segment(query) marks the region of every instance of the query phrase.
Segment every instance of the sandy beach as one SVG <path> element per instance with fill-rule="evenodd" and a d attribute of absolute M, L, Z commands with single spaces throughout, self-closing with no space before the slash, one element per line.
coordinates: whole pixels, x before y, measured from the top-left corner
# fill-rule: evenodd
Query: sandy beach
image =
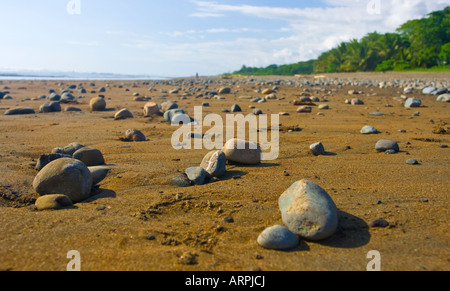
<path fill-rule="evenodd" d="M 365 271 L 369 263 L 368 252 L 374 250 L 380 253 L 382 271 L 432 271 L 450 270 L 449 204 L 450 166 L 450 102 L 436 102 L 436 96 L 415 88 L 411 94 L 404 94 L 404 85 L 411 82 L 450 86 L 450 73 L 324 74 L 316 78 L 264 77 L 223 79 L 217 78 L 188 78 L 171 81 L 0 81 L 0 91 L 8 91 L 12 99 L 0 99 L 0 270 L 65 271 L 69 260 L 66 253 L 75 249 L 81 256 L 81 270 L 86 271 Z M 239 103 L 244 115 L 253 112 L 252 105 L 267 114 L 290 113 L 280 117 L 280 150 L 278 159 L 254 165 L 227 164 L 227 174 L 206 184 L 183 188 L 173 185 L 172 179 L 189 167 L 197 167 L 209 150 L 174 150 L 170 139 L 176 129 L 161 116 L 144 117 L 143 108 L 148 100 L 159 104 L 169 100 L 174 101 L 189 114 L 204 102 L 210 103 L 202 109 L 204 114 L 215 113 L 225 117 L 223 109 Z M 40 156 L 73 142 L 100 150 L 111 170 L 92 197 L 67 209 L 39 211 L 33 207 L 38 196 L 32 185 L 36 174 L 35 165 Z M 301 239 L 299 246 L 288 251 L 268 250 L 258 245 L 257 238 L 265 228 L 282 223 L 278 200 L 280 195 L 294 183 L 305 178 L 318 184 L 331 196 L 338 209 L 339 225 L 335 234 L 326 240 L 313 242 Z M 88 92 L 82 94 L 73 89 L 78 104 L 61 104 L 62 112 L 38 113 L 40 106 L 49 101 L 38 96 L 48 96 L 51 88 L 58 93 L 72 84 L 81 85 Z M 298 113 L 294 100 L 298 100 L 302 93 L 320 98 L 321 102 L 313 102 L 312 113 Z M 401 149 L 397 154 L 386 154 L 375 151 L 375 145 L 380 139 L 395 140 Z M 276 98 L 263 103 L 254 103 L 238 97 L 247 96 L 265 98 L 261 90 L 275 87 Z M 121 140 L 126 130 L 135 128 L 145 134 L 147 142 L 129 142 Z M 89 100 L 103 94 L 107 105 L 105 111 L 90 112 Z M 4 116 L 5 111 L 16 107 L 32 107 L 36 114 Z M 419 98 L 423 104 L 417 108 L 404 108 L 404 100 L 393 98 L 403 96 Z M 309 145 L 321 141 L 328 155 L 314 156 L 309 149 Z M 224 99 L 209 98 L 204 91 L 217 91 L 222 87 L 231 87 L 231 94 L 220 94 Z M 114 114 L 124 107 L 133 112 L 134 118 L 114 120 Z M 359 132 L 366 124 L 375 127 L 379 134 L 364 135 Z M 372 227 L 371 223 L 380 217 L 390 224 L 385 227 Z M 345 99 L 363 99 L 364 105 L 345 104 Z M 82 112 L 63 112 L 66 106 L 79 107 Z M 407 165 L 407 159 L 417 159 L 418 165 Z M 135 93 L 139 93 L 146 101 L 135 101 Z M 349 90 L 362 91 L 356 95 L 349 95 Z M 329 109 L 318 109 L 320 104 L 327 104 Z M 379 116 L 369 114 L 374 112 L 385 113 Z M 105 87 L 105 93 L 98 92 L 100 87 Z M 204 80 L 211 80 L 206 89 Z M 178 88 L 176 95 L 169 92 Z M 387 86 L 378 86 L 385 80 Z"/>

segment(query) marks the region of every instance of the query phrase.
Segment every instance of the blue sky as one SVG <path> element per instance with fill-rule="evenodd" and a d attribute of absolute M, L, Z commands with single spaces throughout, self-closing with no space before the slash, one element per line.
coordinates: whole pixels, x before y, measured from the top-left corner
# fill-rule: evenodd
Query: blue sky
<path fill-rule="evenodd" d="M 422 17 L 428 13 L 450 5 L 450 0 L 325 0 L 321 1 L 285 0 L 270 1 L 266 0 L 168 0 L 162 1 L 126 0 L 2 0 L 0 29 L 2 37 L 0 48 L 0 69 L 69 71 L 129 74 L 140 74 L 170 77 L 201 75 L 212 75 L 238 70 L 244 64 L 248 66 L 262 66 L 291 63 L 316 58 L 324 51 L 329 50 L 340 42 L 362 37 L 369 32 L 392 32 L 405 21 Z"/>

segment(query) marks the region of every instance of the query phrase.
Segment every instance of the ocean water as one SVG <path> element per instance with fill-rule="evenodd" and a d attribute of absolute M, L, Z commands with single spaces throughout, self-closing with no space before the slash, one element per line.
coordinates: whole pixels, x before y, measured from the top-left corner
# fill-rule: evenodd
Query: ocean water
<path fill-rule="evenodd" d="M 170 77 L 155 76 L 141 75 L 134 75 L 99 73 L 54 73 L 50 72 L 44 73 L 26 73 L 16 72 L 12 73 L 8 72 L 0 72 L 0 80 L 170 80 L 174 78 Z"/>

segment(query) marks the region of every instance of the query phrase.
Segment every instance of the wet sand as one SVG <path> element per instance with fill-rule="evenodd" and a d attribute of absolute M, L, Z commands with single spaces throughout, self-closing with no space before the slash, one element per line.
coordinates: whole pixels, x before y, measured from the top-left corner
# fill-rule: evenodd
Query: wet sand
<path fill-rule="evenodd" d="M 80 252 L 82 270 L 203 271 L 292 271 L 365 270 L 368 263 L 367 253 L 372 250 L 380 251 L 382 270 L 450 270 L 449 225 L 450 149 L 441 145 L 450 145 L 450 135 L 432 133 L 438 127 L 448 130 L 450 103 L 436 102 L 436 96 L 421 94 L 419 90 L 407 96 L 422 99 L 422 107 L 405 109 L 402 102 L 392 99 L 403 95 L 403 87 L 335 86 L 300 87 L 282 83 L 276 93 L 277 97 L 286 99 L 255 103 L 237 98 L 241 96 L 265 97 L 254 90 L 274 87 L 266 84 L 242 82 L 237 78 L 209 84 L 209 91 L 229 86 L 233 94 L 223 94 L 224 100 L 194 98 L 201 90 L 183 100 L 179 98 L 186 90 L 180 90 L 179 94 L 160 94 L 160 89 L 167 90 L 205 87 L 201 83 L 189 85 L 146 84 L 136 81 L 63 81 L 61 87 L 59 81 L 1 81 L 0 88 L 7 86 L 13 100 L 0 100 L 0 270 L 47 270 L 64 271 L 69 261 L 66 254 L 73 249 Z M 253 111 L 247 106 L 254 105 L 268 115 L 287 111 L 290 116 L 280 116 L 280 153 L 277 160 L 254 166 L 228 164 L 226 176 L 206 185 L 181 188 L 172 185 L 171 179 L 186 168 L 199 165 L 208 150 L 174 150 L 170 139 L 176 129 L 159 116 L 144 117 L 142 109 L 145 103 L 132 100 L 135 92 L 151 97 L 153 102 L 175 101 L 191 115 L 194 107 L 208 101 L 211 106 L 203 108 L 204 114 L 215 113 L 225 116 L 220 110 L 239 103 L 245 115 Z M 112 170 L 100 184 L 100 193 L 70 209 L 51 211 L 35 211 L 32 206 L 39 195 L 34 192 L 31 184 L 37 172 L 34 167 L 39 156 L 73 142 L 99 149 Z M 282 223 L 277 199 L 291 184 L 302 179 L 308 179 L 318 184 L 328 192 L 339 209 L 339 229 L 331 238 L 318 242 L 302 241 L 298 248 L 288 251 L 265 250 L 255 240 L 265 228 Z M 17 106 L 32 107 L 37 113 L 40 106 L 49 100 L 21 100 L 47 94 L 50 88 L 58 93 L 69 85 L 82 83 L 87 92 L 78 100 L 81 104 L 68 104 L 81 108 L 83 112 L 63 112 L 40 114 L 5 116 L 4 111 Z M 450 74 L 406 74 L 362 74 L 328 75 L 329 78 L 362 79 L 449 81 Z M 291 104 L 305 88 L 309 88 L 311 95 L 321 99 L 326 96 L 330 110 L 319 110 L 315 105 L 311 114 L 296 113 L 298 106 Z M 382 138 L 397 141 L 401 152 L 391 155 L 376 152 L 375 143 Z M 140 129 L 149 140 L 144 142 L 124 142 L 120 140 L 129 128 Z M 108 110 L 101 112 L 89 112 L 89 99 L 104 94 Z M 309 152 L 309 145 L 319 141 L 323 143 L 328 155 L 315 157 Z M 114 120 L 114 113 L 126 107 L 135 115 L 132 119 Z M 366 125 L 372 125 L 381 132 L 375 135 L 363 135 L 358 132 Z M 377 218 L 384 218 L 390 225 L 384 228 L 371 227 L 370 223 Z M 365 104 L 358 106 L 345 104 L 344 99 L 361 98 Z M 296 79 L 275 76 L 254 78 L 258 80 Z M 365 94 L 348 96 L 348 90 L 361 90 Z M 411 158 L 418 160 L 420 165 L 408 165 L 405 161 Z M 89 93 L 101 87 L 106 86 L 106 93 Z M 372 116 L 368 113 L 383 112 L 386 116 Z M 157 96 L 166 96 L 166 100 L 157 100 Z M 179 260 L 183 257 L 190 256 L 191 260 Z"/>

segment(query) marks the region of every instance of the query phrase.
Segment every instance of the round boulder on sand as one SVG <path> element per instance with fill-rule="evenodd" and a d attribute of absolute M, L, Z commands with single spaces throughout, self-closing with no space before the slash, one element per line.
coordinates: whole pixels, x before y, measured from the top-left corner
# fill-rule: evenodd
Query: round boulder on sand
<path fill-rule="evenodd" d="M 42 169 L 36 176 L 33 182 L 33 187 L 37 193 L 38 193 L 42 196 L 50 194 L 63 194 L 69 197 L 74 202 L 79 202 L 85 200 L 90 196 L 92 184 L 92 178 L 91 173 L 85 164 L 78 160 L 69 158 L 62 158 L 51 162 Z"/>
<path fill-rule="evenodd" d="M 154 114 L 160 114 L 160 108 L 158 104 L 151 102 L 149 102 L 145 104 L 144 109 L 144 116 L 147 117 L 148 117 Z"/>
<path fill-rule="evenodd" d="M 102 111 L 106 109 L 106 102 L 103 98 L 99 97 L 96 97 L 90 100 L 90 107 L 91 111 Z"/>
<path fill-rule="evenodd" d="M 245 164 L 257 164 L 261 162 L 262 151 L 258 144 L 253 142 L 247 142 L 243 140 L 237 139 L 230 139 L 225 145 L 222 150 L 225 153 L 226 159 L 235 162 Z"/>
<path fill-rule="evenodd" d="M 116 113 L 114 119 L 117 120 L 131 118 L 133 118 L 133 115 L 128 109 L 124 108 L 122 109 Z"/>
<path fill-rule="evenodd" d="M 100 150 L 88 147 L 84 147 L 74 152 L 72 157 L 75 159 L 82 161 L 87 167 L 101 165 L 105 164 L 105 161 L 103 155 Z"/>
<path fill-rule="evenodd" d="M 337 207 L 326 191 L 316 184 L 307 180 L 302 180 L 295 183 L 280 196 L 279 201 L 279 207 L 282 215 L 282 219 L 284 223 L 290 231 L 306 239 L 315 241 L 325 239 L 333 235 L 337 228 L 338 224 Z"/>

